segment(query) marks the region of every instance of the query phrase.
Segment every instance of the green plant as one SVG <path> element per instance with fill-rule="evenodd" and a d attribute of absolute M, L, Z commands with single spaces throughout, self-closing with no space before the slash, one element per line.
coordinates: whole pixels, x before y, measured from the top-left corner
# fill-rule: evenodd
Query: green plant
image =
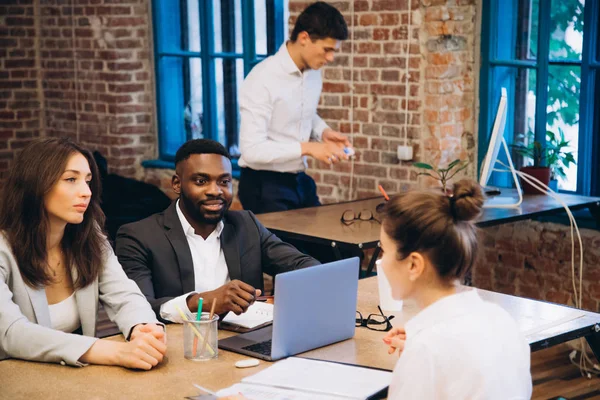
<path fill-rule="evenodd" d="M 564 149 L 569 146 L 570 141 L 565 140 L 563 129 L 558 128 L 559 134 L 558 136 L 551 131 L 546 131 L 548 148 L 547 164 L 551 169 L 551 179 L 556 179 L 559 177 L 565 180 L 566 176 L 565 170 L 572 164 L 575 166 L 576 162 L 572 153 Z"/>
<path fill-rule="evenodd" d="M 559 134 L 557 135 L 553 132 L 548 130 L 546 133 L 546 144 L 543 145 L 539 142 L 534 140 L 531 132 L 527 135 L 521 134 L 517 136 L 517 142 L 511 146 L 516 153 L 527 159 L 531 159 L 534 167 L 549 167 L 551 170 L 551 178 L 556 179 L 557 177 L 566 178 L 565 170 L 571 164 L 575 164 L 575 160 L 572 153 L 564 149 L 569 146 L 570 141 L 565 140 L 563 129 L 558 128 Z"/>
<path fill-rule="evenodd" d="M 517 142 L 511 145 L 515 152 L 521 156 L 525 159 L 530 159 L 533 163 L 533 167 L 547 167 L 546 162 L 547 152 L 546 147 L 542 146 L 540 142 L 533 140 L 533 132 L 526 135 L 522 134 L 517 135 Z"/>
<path fill-rule="evenodd" d="M 412 163 L 415 167 L 431 171 L 432 172 L 421 172 L 417 175 L 424 175 L 429 176 L 440 181 L 442 186 L 442 190 L 445 194 L 447 190 L 447 182 L 459 172 L 467 167 L 469 161 L 462 161 L 459 159 L 452 161 L 446 168 L 435 168 L 429 164 L 420 162 Z M 433 172 L 435 176 L 432 174 Z"/>

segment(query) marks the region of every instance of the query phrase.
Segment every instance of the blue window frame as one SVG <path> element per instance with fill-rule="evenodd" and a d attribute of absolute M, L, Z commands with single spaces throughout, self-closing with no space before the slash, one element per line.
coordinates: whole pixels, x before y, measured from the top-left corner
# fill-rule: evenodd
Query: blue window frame
<path fill-rule="evenodd" d="M 478 158 L 482 160 L 486 152 L 494 116 L 500 96 L 500 87 L 506 87 L 508 92 L 508 113 L 504 137 L 508 143 L 513 143 L 517 135 L 531 135 L 539 142 L 546 143 L 546 130 L 562 130 L 570 141 L 577 164 L 567 170 L 567 179 L 559 182 L 559 190 L 587 195 L 599 195 L 600 151 L 600 114 L 594 115 L 594 106 L 600 103 L 600 80 L 595 79 L 600 70 L 598 30 L 600 0 L 490 0 L 483 3 L 481 46 L 482 51 L 480 81 L 479 149 Z M 493 184 L 507 187 L 511 182 L 507 174 L 493 174 Z"/>
<path fill-rule="evenodd" d="M 153 0 L 153 10 L 157 106 L 158 116 L 159 162 L 144 163 L 153 166 L 172 166 L 176 151 L 186 140 L 203 137 L 221 141 L 234 155 L 237 151 L 239 124 L 237 94 L 240 84 L 252 67 L 267 56 L 275 53 L 284 40 L 284 0 Z"/>

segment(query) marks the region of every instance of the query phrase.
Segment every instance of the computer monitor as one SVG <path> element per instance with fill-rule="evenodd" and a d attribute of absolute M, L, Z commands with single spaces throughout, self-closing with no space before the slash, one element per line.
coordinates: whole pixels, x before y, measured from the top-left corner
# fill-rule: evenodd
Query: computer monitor
<path fill-rule="evenodd" d="M 487 198 L 484 204 L 485 208 L 501 208 L 518 207 L 522 201 L 522 191 L 513 165 L 511 156 L 503 136 L 506 123 L 507 105 L 507 92 L 504 86 L 501 90 L 501 96 L 488 146 L 488 150 L 484 158 L 481 166 L 479 183 L 483 188 L 487 187 L 489 179 L 496 163 L 501 145 L 504 148 L 510 170 L 514 180 L 518 195 L 518 198 L 514 197 L 498 196 Z"/>

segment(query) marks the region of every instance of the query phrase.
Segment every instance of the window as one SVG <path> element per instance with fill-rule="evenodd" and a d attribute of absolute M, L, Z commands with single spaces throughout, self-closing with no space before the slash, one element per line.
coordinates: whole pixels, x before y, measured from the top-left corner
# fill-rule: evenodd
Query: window
<path fill-rule="evenodd" d="M 162 161 L 173 161 L 177 149 L 187 140 L 197 138 L 209 138 L 221 142 L 234 154 L 238 153 L 239 114 L 237 96 L 241 82 L 252 67 L 267 56 L 275 53 L 284 40 L 284 0 L 153 0 L 157 99 L 159 142 L 159 156 Z"/>
<path fill-rule="evenodd" d="M 483 4 L 482 39 L 482 59 L 480 92 L 479 159 L 482 160 L 486 150 L 496 109 L 500 96 L 500 87 L 507 87 L 509 111 L 504 136 L 509 145 L 520 135 L 545 143 L 547 130 L 556 133 L 563 132 L 577 163 L 566 170 L 566 179 L 559 179 L 559 190 L 589 195 L 598 194 L 599 146 L 598 123 L 600 119 L 594 115 L 594 105 L 600 94 L 600 86 L 596 77 L 600 67 L 598 57 L 598 29 L 600 0 L 490 0 Z M 505 187 L 510 181 L 508 174 L 495 174 L 494 184 Z"/>

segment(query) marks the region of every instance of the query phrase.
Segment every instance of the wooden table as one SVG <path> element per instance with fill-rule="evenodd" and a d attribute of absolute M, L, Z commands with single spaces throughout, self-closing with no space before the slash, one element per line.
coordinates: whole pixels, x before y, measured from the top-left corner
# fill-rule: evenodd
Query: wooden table
<path fill-rule="evenodd" d="M 301 209 L 261 214 L 256 216 L 262 224 L 282 239 L 293 239 L 308 242 L 330 245 L 338 258 L 342 258 L 338 248 L 357 247 L 361 249 L 375 248 L 376 249 L 369 263 L 366 276 L 370 275 L 380 251 L 379 245 L 380 225 L 377 221 L 357 221 L 348 226 L 341 222 L 341 216 L 347 210 L 351 210 L 357 213 L 363 210 L 369 210 L 379 219 L 376 210 L 376 206 L 384 202 L 383 197 L 367 199 L 333 204 Z M 563 209 L 560 203 L 546 195 L 525 195 L 519 208 L 492 209 L 486 207 L 476 223 L 480 227 L 492 226 L 561 212 Z M 596 218 L 600 227 L 600 198 L 561 194 L 561 199 L 573 210 L 588 208 Z M 503 196 L 511 195 L 510 190 L 503 189 Z"/>
<path fill-rule="evenodd" d="M 134 371 L 119 367 L 93 366 L 77 368 L 51 364 L 12 360 L 0 361 L 0 399 L 40 398 L 45 400 L 90 399 L 118 399 L 141 398 L 145 400 L 160 399 L 179 399 L 199 394 L 191 383 L 196 383 L 215 391 L 229 386 L 272 364 L 262 361 L 258 367 L 246 369 L 235 369 L 234 362 L 247 357 L 219 349 L 218 359 L 204 362 L 186 361 L 183 356 L 182 329 L 181 325 L 168 325 L 168 350 L 166 359 L 161 365 L 150 371 Z M 580 317 L 529 335 L 528 339 L 534 351 L 578 337 L 585 336 L 596 351 L 597 347 L 600 314 L 577 310 L 563 306 L 480 290 L 482 297 L 503 307 L 514 317 L 519 325 L 525 328 L 532 324 L 540 326 L 546 317 L 557 321 L 575 311 Z M 301 354 L 306 357 L 363 365 L 392 370 L 397 360 L 397 356 L 387 354 L 387 349 L 381 340 L 384 333 L 357 327 L 354 338 Z M 376 277 L 372 277 L 359 281 L 358 310 L 364 314 L 377 313 L 378 294 Z M 416 308 L 406 303 L 402 312 L 394 312 L 394 325 L 402 325 L 415 314 Z M 220 339 L 234 334 L 226 331 L 219 331 Z M 113 340 L 124 340 L 120 334 Z"/>

